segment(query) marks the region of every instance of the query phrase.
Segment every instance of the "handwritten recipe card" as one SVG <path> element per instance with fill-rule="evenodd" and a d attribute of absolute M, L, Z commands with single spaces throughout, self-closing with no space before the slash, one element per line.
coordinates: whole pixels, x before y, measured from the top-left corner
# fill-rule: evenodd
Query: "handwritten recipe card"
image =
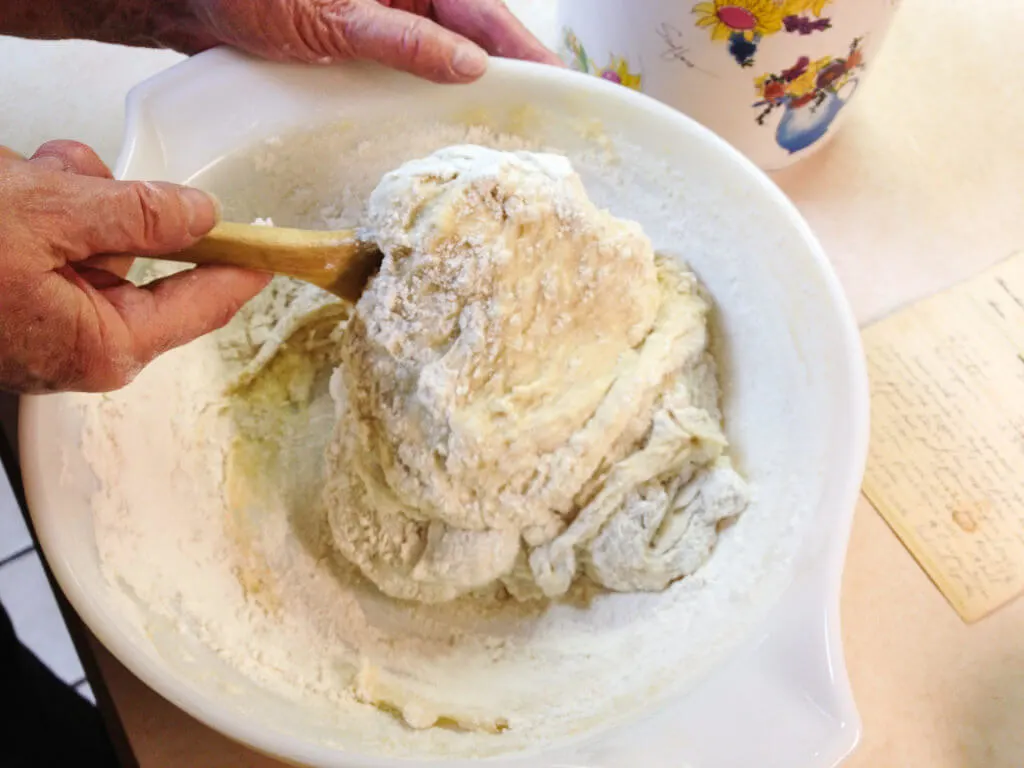
<path fill-rule="evenodd" d="M 867 496 L 963 619 L 973 623 L 1024 592 L 1024 256 L 1022 252 L 971 280 L 899 312 L 865 329 L 863 336 L 871 381 L 872 405 L 871 445 L 864 487 Z"/>

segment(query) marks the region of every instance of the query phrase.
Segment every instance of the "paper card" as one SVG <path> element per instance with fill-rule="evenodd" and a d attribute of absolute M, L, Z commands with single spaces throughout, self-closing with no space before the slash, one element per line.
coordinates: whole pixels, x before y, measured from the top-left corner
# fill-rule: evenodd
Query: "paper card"
<path fill-rule="evenodd" d="M 1024 592 L 1024 256 L 1022 252 L 971 280 L 899 312 L 867 328 L 863 335 L 872 389 L 871 444 L 864 489 L 867 496 L 964 620 L 973 623 Z"/>

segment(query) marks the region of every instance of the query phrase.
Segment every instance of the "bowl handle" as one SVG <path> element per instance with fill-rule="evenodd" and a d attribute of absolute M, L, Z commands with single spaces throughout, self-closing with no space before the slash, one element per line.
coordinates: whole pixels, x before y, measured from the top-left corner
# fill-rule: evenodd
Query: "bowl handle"
<path fill-rule="evenodd" d="M 719 668 L 682 701 L 627 729 L 628 739 L 610 735 L 589 752 L 588 768 L 615 768 L 642 765 L 646 768 L 733 768 L 741 765 L 762 768 L 835 768 L 851 754 L 859 741 L 861 726 L 848 681 L 840 639 L 837 590 L 829 588 L 828 580 L 805 571 L 787 592 L 766 623 L 769 628 Z"/>

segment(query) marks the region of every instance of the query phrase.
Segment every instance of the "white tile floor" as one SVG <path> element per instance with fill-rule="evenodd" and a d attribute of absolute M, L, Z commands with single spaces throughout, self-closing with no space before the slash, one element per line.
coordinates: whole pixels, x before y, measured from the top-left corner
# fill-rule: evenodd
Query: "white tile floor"
<path fill-rule="evenodd" d="M 14 555 L 31 547 L 32 543 L 29 532 L 25 524 L 10 487 L 6 474 L 0 468 L 0 563 Z"/>
<path fill-rule="evenodd" d="M 79 684 L 84 678 L 83 670 L 36 552 L 32 548 L 31 539 L 4 472 L 0 467 L 0 601 L 5 606 L 20 640 L 58 676 L 70 684 Z M 92 701 L 92 692 L 84 682 L 78 689 L 81 694 Z"/>

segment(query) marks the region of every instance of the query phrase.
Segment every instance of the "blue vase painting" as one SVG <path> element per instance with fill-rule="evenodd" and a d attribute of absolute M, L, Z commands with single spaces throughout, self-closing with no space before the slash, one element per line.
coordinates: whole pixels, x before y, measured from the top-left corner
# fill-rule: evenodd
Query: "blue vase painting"
<path fill-rule="evenodd" d="M 852 95 L 852 91 L 844 97 L 838 92 L 827 92 L 821 104 L 811 103 L 795 108 L 788 104 L 776 132 L 777 143 L 792 154 L 808 148 L 825 136 L 833 122 Z M 849 85 L 855 91 L 857 82 L 853 79 Z"/>
<path fill-rule="evenodd" d="M 765 125 L 766 118 L 779 109 L 784 113 L 776 130 L 776 140 L 780 147 L 793 154 L 807 149 L 824 137 L 843 108 L 856 90 L 859 80 L 857 74 L 864 66 L 860 37 L 856 38 L 843 56 L 835 57 L 828 56 L 814 61 L 805 56 L 798 59 L 793 66 L 778 73 L 766 73 L 754 81 L 760 98 L 752 105 L 760 110 L 756 118 L 758 125 Z"/>

